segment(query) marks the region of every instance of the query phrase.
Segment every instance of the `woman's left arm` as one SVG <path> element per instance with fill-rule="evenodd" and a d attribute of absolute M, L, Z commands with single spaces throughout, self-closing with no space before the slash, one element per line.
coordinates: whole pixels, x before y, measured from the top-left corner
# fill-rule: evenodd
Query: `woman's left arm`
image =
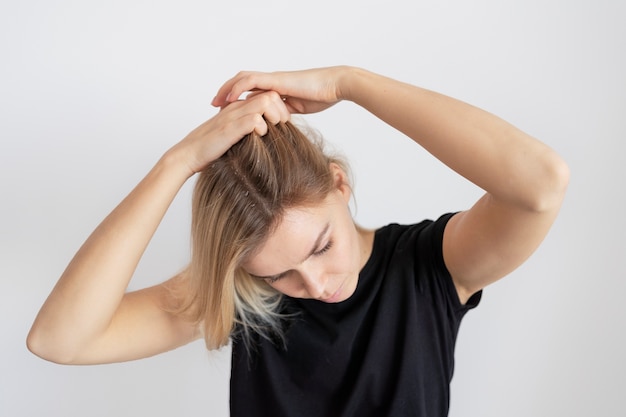
<path fill-rule="evenodd" d="M 464 304 L 473 293 L 513 271 L 531 255 L 543 240 L 554 221 L 560 208 L 569 179 L 569 170 L 564 161 L 549 147 L 494 115 L 452 98 L 358 69 L 349 69 L 352 73 L 341 90 L 347 99 L 353 101 L 407 135 L 452 169 L 487 192 L 468 210 L 455 215 L 446 226 L 443 244 L 444 260 L 453 278 L 461 300 Z"/>
<path fill-rule="evenodd" d="M 499 118 L 482 110 L 447 96 L 388 78 L 362 69 L 344 66 L 292 72 L 262 73 L 241 72 L 223 85 L 212 103 L 222 107 L 246 91 L 274 90 L 280 94 L 291 113 L 309 113 L 322 110 L 341 100 L 353 101 L 408 136 L 452 169 L 487 192 L 469 209 L 452 217 L 445 228 L 443 246 L 444 260 L 453 278 L 461 301 L 465 303 L 473 293 L 513 271 L 531 255 L 544 238 L 555 219 L 563 199 L 569 178 L 568 166 L 552 149 Z"/>

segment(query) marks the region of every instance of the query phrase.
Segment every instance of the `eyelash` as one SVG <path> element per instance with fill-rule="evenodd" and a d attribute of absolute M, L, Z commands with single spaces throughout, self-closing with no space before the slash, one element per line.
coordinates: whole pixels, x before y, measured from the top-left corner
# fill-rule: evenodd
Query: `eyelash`
<path fill-rule="evenodd" d="M 268 284 L 272 284 L 276 282 L 282 278 L 283 278 L 282 274 L 281 276 L 278 276 L 269 278 L 265 278 L 265 280 Z"/>
<path fill-rule="evenodd" d="M 333 241 L 331 239 L 323 248 L 313 254 L 314 256 L 318 256 L 323 254 L 329 250 L 332 246 L 333 245 Z"/>
<path fill-rule="evenodd" d="M 312 254 L 315 256 L 320 256 L 327 252 L 329 250 L 330 250 L 333 245 L 333 241 L 329 241 L 323 248 Z M 270 284 L 272 284 L 283 278 L 286 275 L 282 274 L 284 275 L 281 275 L 269 278 L 265 278 L 265 281 Z"/>

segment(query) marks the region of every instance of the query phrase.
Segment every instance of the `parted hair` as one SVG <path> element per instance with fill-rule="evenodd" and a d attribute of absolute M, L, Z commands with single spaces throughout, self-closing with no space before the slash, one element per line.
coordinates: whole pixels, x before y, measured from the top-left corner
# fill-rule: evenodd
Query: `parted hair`
<path fill-rule="evenodd" d="M 208 349 L 218 348 L 227 344 L 235 329 L 243 334 L 247 342 L 252 332 L 269 338 L 282 337 L 281 326 L 282 316 L 279 311 L 282 295 L 263 280 L 249 275 L 241 266 L 247 258 L 255 253 L 279 224 L 286 209 L 319 204 L 336 187 L 330 165 L 335 163 L 347 173 L 347 166 L 340 158 L 328 156 L 324 151 L 322 141 L 318 136 L 297 127 L 290 122 L 274 125 L 268 124 L 268 132 L 262 137 L 252 132 L 234 145 L 222 156 L 207 166 L 199 175 L 193 192 L 192 209 L 192 250 L 190 264 L 185 274 L 188 287 L 180 310 L 201 326 Z"/>

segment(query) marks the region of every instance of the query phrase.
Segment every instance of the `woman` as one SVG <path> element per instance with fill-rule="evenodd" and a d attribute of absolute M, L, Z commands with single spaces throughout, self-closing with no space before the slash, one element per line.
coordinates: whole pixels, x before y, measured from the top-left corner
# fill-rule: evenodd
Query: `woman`
<path fill-rule="evenodd" d="M 160 353 L 203 337 L 210 348 L 222 346 L 232 337 L 231 415 L 320 416 L 447 415 L 448 387 L 452 375 L 454 342 L 462 316 L 479 301 L 481 289 L 511 272 L 527 259 L 545 237 L 559 210 L 568 181 L 568 167 L 551 149 L 491 114 L 448 97 L 359 69 L 345 66 L 292 72 L 263 73 L 243 72 L 223 84 L 212 103 L 222 110 L 166 152 L 142 181 L 98 227 L 75 256 L 40 311 L 28 337 L 29 349 L 43 358 L 60 363 L 100 363 L 131 360 Z M 323 111 L 342 99 L 352 101 L 410 137 L 452 169 L 485 190 L 485 195 L 466 211 L 409 226 L 391 225 L 372 232 L 355 226 L 348 209 L 350 186 L 346 170 L 339 161 L 326 157 L 289 122 L 291 114 Z M 189 269 L 161 285 L 126 294 L 126 289 L 139 259 L 178 190 L 189 178 L 201 172 L 194 192 L 193 251 Z"/>

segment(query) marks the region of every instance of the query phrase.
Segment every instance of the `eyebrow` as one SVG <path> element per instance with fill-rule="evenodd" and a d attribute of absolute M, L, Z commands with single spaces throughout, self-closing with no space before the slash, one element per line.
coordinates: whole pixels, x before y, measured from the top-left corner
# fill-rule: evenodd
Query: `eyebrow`
<path fill-rule="evenodd" d="M 306 256 L 301 262 L 301 263 L 305 261 L 313 255 L 314 255 L 321 243 L 324 237 L 328 231 L 331 223 L 327 223 L 322 230 L 318 236 L 312 248 Z M 288 273 L 290 271 L 285 271 L 278 274 L 267 276 L 260 276 L 253 274 L 249 274 L 252 276 L 259 279 L 275 279 L 280 278 Z"/>

